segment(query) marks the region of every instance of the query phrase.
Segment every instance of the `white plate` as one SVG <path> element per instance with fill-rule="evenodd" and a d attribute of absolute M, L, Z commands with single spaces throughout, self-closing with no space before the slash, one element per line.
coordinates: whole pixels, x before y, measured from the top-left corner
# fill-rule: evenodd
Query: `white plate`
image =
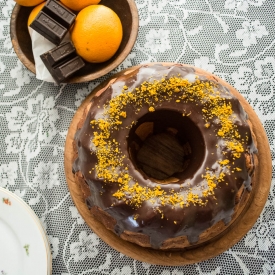
<path fill-rule="evenodd" d="M 48 275 L 52 274 L 51 255 L 50 247 L 44 230 L 38 218 L 31 208 L 20 198 L 6 189 L 0 188 L 0 275 Z"/>

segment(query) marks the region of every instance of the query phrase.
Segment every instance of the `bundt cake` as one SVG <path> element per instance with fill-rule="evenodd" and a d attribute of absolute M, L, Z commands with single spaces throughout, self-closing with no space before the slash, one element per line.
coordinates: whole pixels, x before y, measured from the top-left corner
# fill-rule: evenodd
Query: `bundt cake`
<path fill-rule="evenodd" d="M 235 90 L 226 82 L 200 69 L 185 65 L 148 64 L 140 66 L 114 78 L 94 95 L 78 124 L 78 129 L 75 135 L 74 146 L 75 159 L 73 169 L 76 183 L 80 186 L 88 208 L 95 218 L 123 239 L 141 246 L 164 250 L 185 249 L 203 244 L 222 234 L 238 215 L 248 200 L 253 186 L 253 172 L 257 167 L 256 142 L 249 119 L 238 99 L 234 96 Z"/>

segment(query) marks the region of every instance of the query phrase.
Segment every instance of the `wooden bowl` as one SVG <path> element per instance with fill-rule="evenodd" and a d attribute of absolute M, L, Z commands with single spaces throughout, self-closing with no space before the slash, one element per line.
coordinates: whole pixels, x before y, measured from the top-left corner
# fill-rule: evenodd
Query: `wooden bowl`
<path fill-rule="evenodd" d="M 79 83 L 93 80 L 102 76 L 108 73 L 117 67 L 127 56 L 131 51 L 135 43 L 138 31 L 139 21 L 137 8 L 134 0 L 101 0 L 100 4 L 107 6 L 117 13 L 122 23 L 123 31 L 123 36 L 121 44 L 115 55 L 107 61 L 102 63 L 94 64 L 86 62 L 86 65 L 69 79 L 68 79 L 67 83 Z M 11 15 L 10 32 L 12 43 L 15 51 L 18 57 L 25 67 L 35 74 L 36 72 L 33 55 L 31 39 L 27 27 L 27 22 L 29 15 L 33 8 L 33 7 L 25 7 L 16 4 Z"/>

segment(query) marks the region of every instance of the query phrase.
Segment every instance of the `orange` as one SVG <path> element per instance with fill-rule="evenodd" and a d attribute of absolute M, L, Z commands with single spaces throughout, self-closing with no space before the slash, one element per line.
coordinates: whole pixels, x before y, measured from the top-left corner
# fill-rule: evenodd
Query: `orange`
<path fill-rule="evenodd" d="M 115 54 L 119 47 L 122 39 L 123 31 L 121 22 L 117 14 L 111 9 L 103 5 L 90 5 L 79 12 L 76 18 L 75 23 L 71 31 L 71 38 L 74 45 L 79 56 L 80 56 L 87 61 L 93 63 L 100 63 L 108 60 Z"/>
<path fill-rule="evenodd" d="M 101 0 L 61 0 L 59 1 L 67 7 L 75 11 L 79 11 L 86 7 L 90 5 L 98 4 Z"/>
<path fill-rule="evenodd" d="M 45 1 L 46 0 L 14 0 L 16 3 L 22 6 L 36 6 L 41 3 Z"/>
<path fill-rule="evenodd" d="M 44 2 L 40 4 L 33 8 L 33 9 L 30 14 L 28 18 L 27 25 L 30 26 L 30 25 L 41 10 L 44 6 L 46 2 Z"/>

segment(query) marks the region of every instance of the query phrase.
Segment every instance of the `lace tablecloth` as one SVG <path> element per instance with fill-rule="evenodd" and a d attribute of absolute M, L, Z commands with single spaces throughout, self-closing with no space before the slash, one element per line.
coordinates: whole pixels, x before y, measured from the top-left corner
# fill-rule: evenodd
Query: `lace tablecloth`
<path fill-rule="evenodd" d="M 275 164 L 275 4 L 272 0 L 136 0 L 140 18 L 139 34 L 133 50 L 124 62 L 114 71 L 107 76 L 88 83 L 78 84 L 58 85 L 37 80 L 34 74 L 27 70 L 18 59 L 12 47 L 10 36 L 10 17 L 14 4 L 13 0 L 1 0 L 0 5 L 0 152 L 0 186 L 8 189 L 21 197 L 30 205 L 42 222 L 51 245 L 53 262 L 53 274 L 98 274 L 125 275 L 132 274 L 169 275 L 198 274 L 202 275 L 231 274 L 275 274 L 275 177 L 273 169 L 273 178 L 269 198 L 263 211 L 254 226 L 240 242 L 219 256 L 201 263 L 186 266 L 168 267 L 152 265 L 134 260 L 116 251 L 104 243 L 84 222 L 73 203 L 65 179 L 63 161 L 65 139 L 72 117 L 83 100 L 93 88 L 113 73 L 137 64 L 150 62 L 167 61 L 191 64 L 213 73 L 226 80 L 238 89 L 256 111 L 267 133 L 272 153 L 273 168 Z"/>

